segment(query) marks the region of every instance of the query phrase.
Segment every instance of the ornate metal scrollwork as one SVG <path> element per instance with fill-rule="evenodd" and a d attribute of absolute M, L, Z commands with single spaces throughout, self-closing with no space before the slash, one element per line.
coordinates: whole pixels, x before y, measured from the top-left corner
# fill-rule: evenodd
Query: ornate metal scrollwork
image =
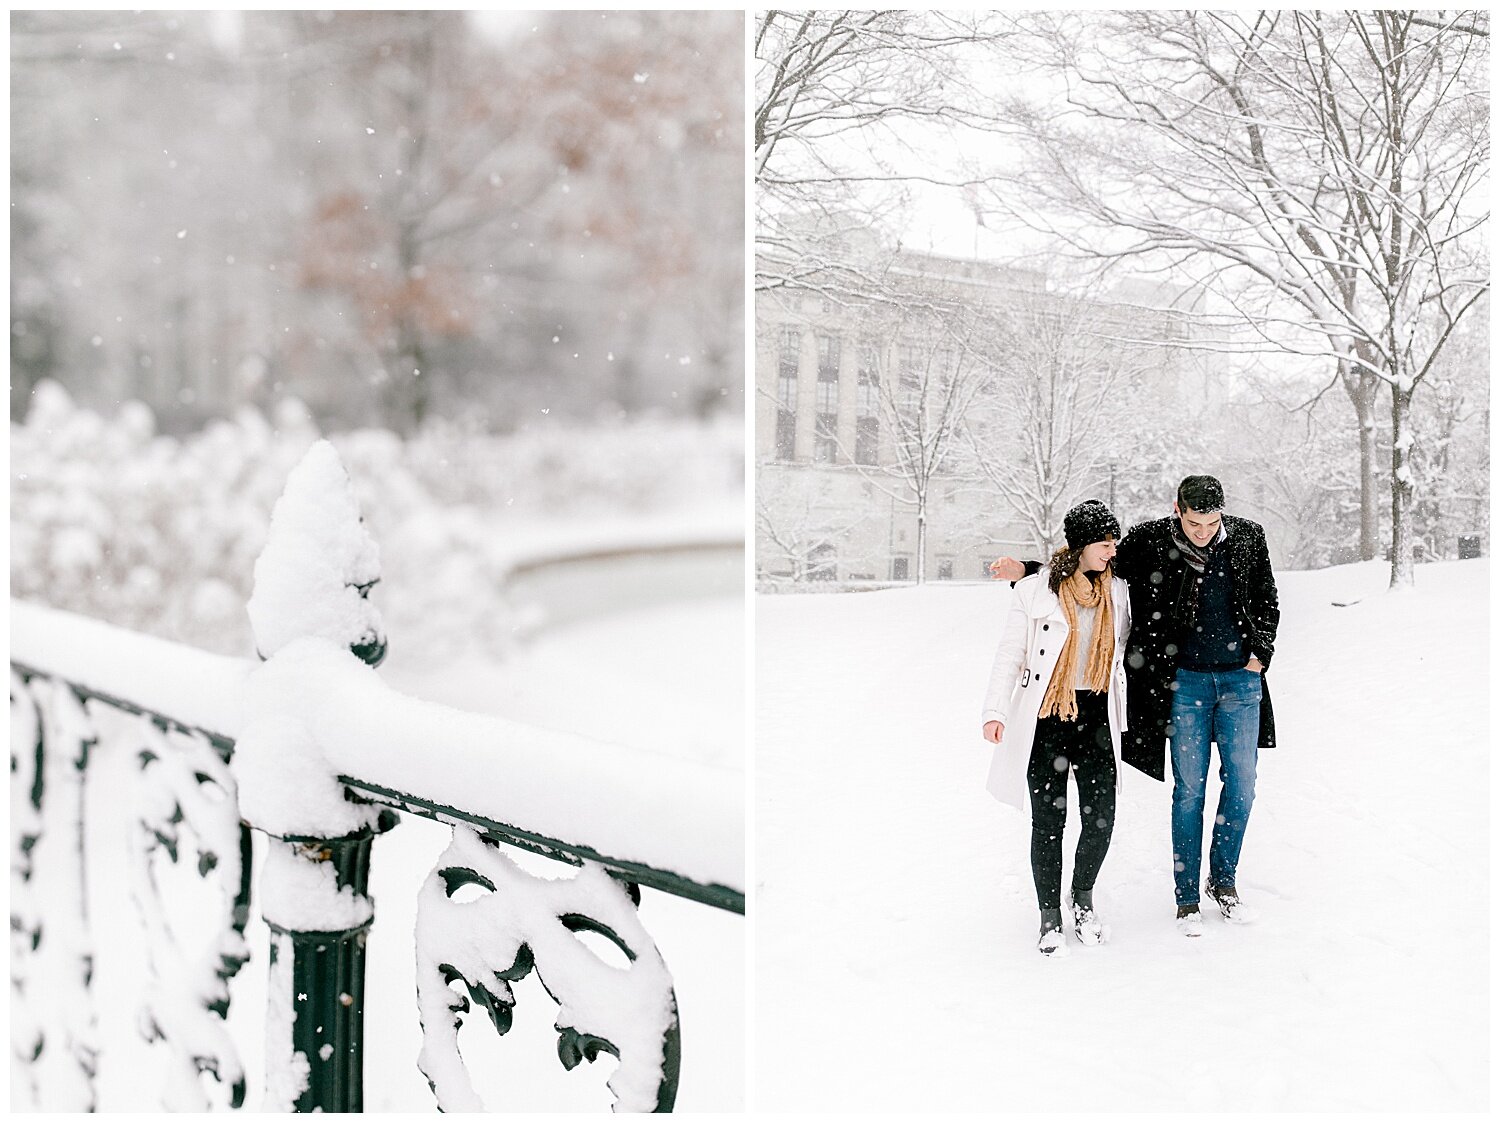
<path fill-rule="evenodd" d="M 44 1029 L 29 1001 L 34 954 L 40 945 L 42 930 L 34 882 L 34 848 L 42 834 L 41 809 L 42 805 L 43 749 L 41 717 L 26 680 L 12 670 L 10 682 L 10 742 L 11 788 L 10 823 L 12 840 L 10 893 L 12 1052 L 12 1078 L 25 1089 L 16 1089 L 20 1103 L 36 1103 L 38 1090 L 34 1065 L 44 1049 Z"/>
<path fill-rule="evenodd" d="M 96 1025 L 90 988 L 93 968 L 83 865 L 82 784 L 96 734 L 88 714 L 69 685 L 42 677 L 13 673 L 11 680 L 12 756 L 12 928 L 13 1068 L 22 1079 L 22 1091 L 12 1099 L 45 1110 L 89 1111 L 95 1108 Z M 32 982 L 46 978 L 45 993 L 32 993 Z"/>
<path fill-rule="evenodd" d="M 212 1105 L 200 1075 L 208 1072 L 229 1089 L 228 1106 L 242 1106 L 247 1084 L 242 1061 L 225 1025 L 229 1004 L 228 983 L 249 957 L 243 934 L 248 914 L 248 839 L 240 823 L 234 778 L 221 754 L 204 734 L 167 728 L 146 715 L 128 726 L 141 768 L 140 811 L 131 842 L 131 894 L 146 930 L 149 977 L 139 1017 L 140 1030 L 148 1041 L 164 1043 L 171 1059 L 170 1075 L 161 1092 L 163 1108 L 173 1111 L 206 1110 Z M 160 854 L 176 864 L 190 857 L 198 875 L 215 890 L 211 907 L 198 915 L 203 925 L 192 946 L 171 924 L 157 882 L 155 861 Z"/>
<path fill-rule="evenodd" d="M 499 1034 L 510 1030 L 515 1000 L 511 985 L 535 969 L 544 988 L 560 1007 L 556 1022 L 559 1059 L 567 1070 L 606 1051 L 620 1061 L 608 1084 L 618 1111 L 671 1111 L 675 1098 L 680 1062 L 679 1022 L 670 973 L 637 916 L 633 891 L 590 862 L 574 877 L 560 881 L 532 877 L 496 846 L 469 829 L 455 827 L 453 841 L 420 891 L 417 924 L 417 992 L 425 1040 L 418 1060 L 443 1110 L 483 1110 L 460 1056 L 457 1033 L 471 1002 L 484 1008 Z M 577 937 L 583 932 L 602 937 L 622 953 L 625 966 L 608 963 Z M 471 900 L 454 899 L 465 886 L 477 886 L 483 893 Z M 469 997 L 453 992 L 453 983 L 462 983 Z"/>

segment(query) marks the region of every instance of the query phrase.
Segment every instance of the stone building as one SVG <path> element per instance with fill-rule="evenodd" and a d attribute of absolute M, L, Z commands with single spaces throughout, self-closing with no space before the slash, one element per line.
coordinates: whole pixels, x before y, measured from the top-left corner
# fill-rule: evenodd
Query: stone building
<path fill-rule="evenodd" d="M 959 407 L 932 421 L 936 435 L 960 419 L 971 426 L 1005 386 L 968 347 L 940 337 L 912 307 L 943 306 L 948 336 L 1002 322 L 1022 306 L 1035 310 L 1077 299 L 1053 292 L 1040 271 L 896 250 L 879 263 L 879 297 L 849 297 L 835 286 L 779 287 L 756 294 L 755 365 L 756 546 L 757 576 L 763 582 L 891 582 L 987 579 L 987 563 L 999 553 L 1035 552 L 1034 538 L 997 494 L 951 457 L 925 477 L 914 480 L 903 436 L 892 431 L 904 415 L 894 395 L 938 401 L 959 397 Z M 1182 347 L 1192 314 L 1169 307 L 1184 294 L 1134 281 L 1089 304 L 1093 323 L 1109 325 L 1138 352 L 1162 395 L 1220 393 Z M 925 505 L 916 503 L 918 485 L 926 489 Z"/>

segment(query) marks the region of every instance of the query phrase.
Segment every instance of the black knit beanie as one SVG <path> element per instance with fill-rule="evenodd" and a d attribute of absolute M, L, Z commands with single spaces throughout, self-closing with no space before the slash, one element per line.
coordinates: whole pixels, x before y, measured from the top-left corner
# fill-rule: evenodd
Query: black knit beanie
<path fill-rule="evenodd" d="M 1077 549 L 1101 541 L 1107 537 L 1121 538 L 1121 526 L 1107 506 L 1099 500 L 1087 500 L 1072 508 L 1066 515 L 1064 521 L 1064 532 L 1068 548 Z"/>

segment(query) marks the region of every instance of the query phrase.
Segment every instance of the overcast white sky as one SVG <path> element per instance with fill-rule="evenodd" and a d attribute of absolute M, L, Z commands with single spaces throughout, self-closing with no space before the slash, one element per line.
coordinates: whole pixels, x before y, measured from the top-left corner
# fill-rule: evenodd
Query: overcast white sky
<path fill-rule="evenodd" d="M 468 19 L 478 32 L 495 42 L 502 42 L 524 31 L 535 24 L 537 18 L 549 13 L 537 11 L 518 11 L 498 9 L 468 11 Z M 208 14 L 210 32 L 218 45 L 222 48 L 231 50 L 237 48 L 241 41 L 244 12 L 239 10 L 215 10 Z"/>

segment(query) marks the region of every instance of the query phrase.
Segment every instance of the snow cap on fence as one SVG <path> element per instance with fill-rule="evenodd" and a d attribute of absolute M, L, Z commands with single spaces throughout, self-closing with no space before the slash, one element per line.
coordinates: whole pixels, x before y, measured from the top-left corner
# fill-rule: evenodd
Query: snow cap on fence
<path fill-rule="evenodd" d="M 256 563 L 254 588 L 247 606 L 258 654 L 266 660 L 295 639 L 317 636 L 349 648 L 371 665 L 378 663 L 386 651 L 381 615 L 365 597 L 380 575 L 378 549 L 364 526 L 351 482 L 334 447 L 325 440 L 315 442 L 289 476 L 282 495 L 274 507 L 267 542 Z"/>

